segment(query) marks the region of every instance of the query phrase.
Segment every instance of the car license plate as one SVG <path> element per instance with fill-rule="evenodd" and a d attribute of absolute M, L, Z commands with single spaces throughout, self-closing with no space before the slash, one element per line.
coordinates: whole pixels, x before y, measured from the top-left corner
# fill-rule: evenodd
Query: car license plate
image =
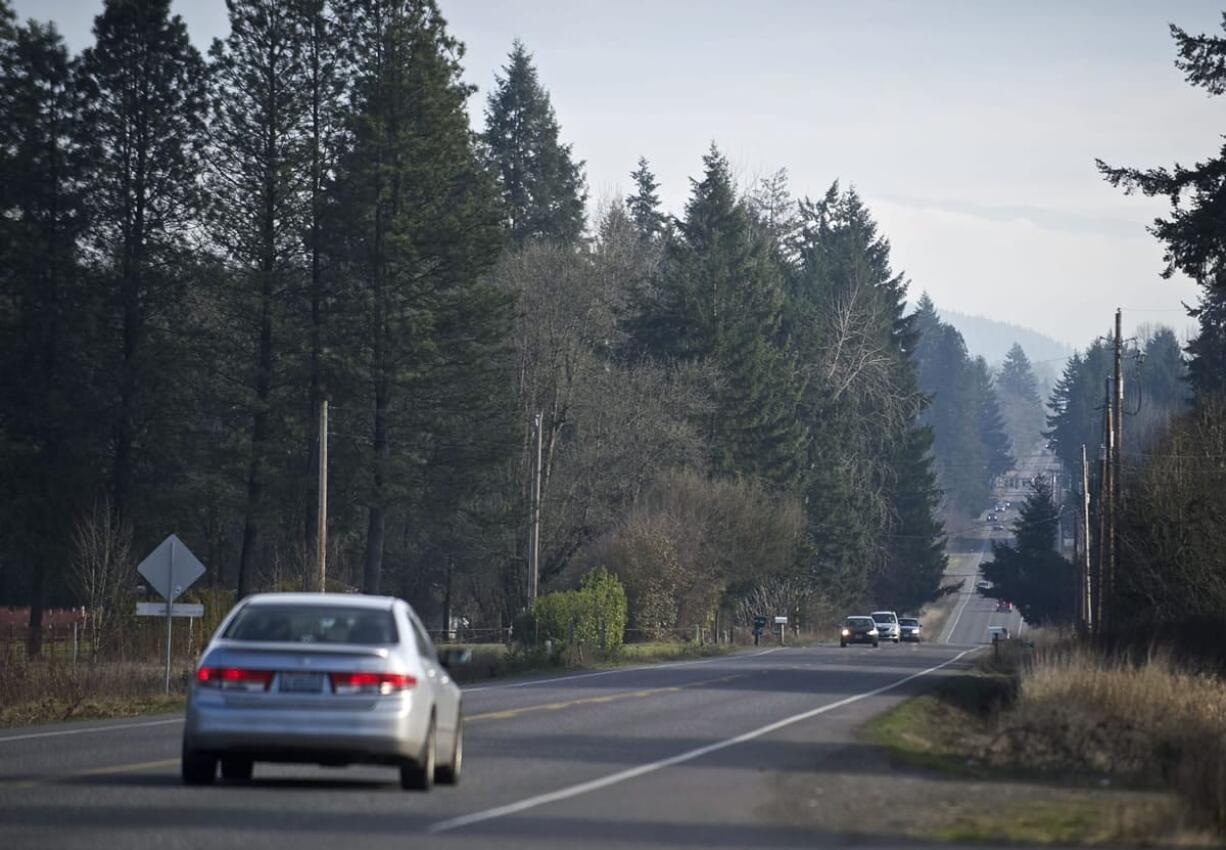
<path fill-rule="evenodd" d="M 283 692 L 306 693 L 318 693 L 323 690 L 324 680 L 324 673 L 314 672 L 282 672 L 279 677 L 279 690 Z"/>

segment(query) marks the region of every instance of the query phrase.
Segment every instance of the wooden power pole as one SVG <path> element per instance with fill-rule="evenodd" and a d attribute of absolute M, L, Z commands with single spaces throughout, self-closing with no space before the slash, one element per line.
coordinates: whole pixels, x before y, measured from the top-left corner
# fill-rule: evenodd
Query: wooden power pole
<path fill-rule="evenodd" d="M 1082 510 L 1081 521 L 1081 535 L 1082 539 L 1081 568 L 1082 623 L 1086 633 L 1092 634 L 1095 626 L 1094 609 L 1094 595 L 1091 577 L 1089 469 L 1086 446 L 1083 442 L 1081 449 Z"/>
<path fill-rule="evenodd" d="M 1112 600 L 1114 602 L 1119 579 L 1119 564 L 1121 547 L 1119 537 L 1119 518 L 1123 496 L 1123 470 L 1121 461 L 1124 409 L 1123 340 L 1122 333 L 1122 309 L 1117 308 L 1115 316 L 1114 337 L 1114 399 L 1112 410 L 1113 432 L 1112 436 L 1111 513 L 1111 556 L 1110 573 Z"/>
<path fill-rule="evenodd" d="M 528 604 L 531 605 L 538 595 L 541 504 L 541 487 L 543 444 L 542 414 L 538 412 L 534 417 L 535 444 L 535 459 L 533 477 L 528 586 Z"/>
<path fill-rule="evenodd" d="M 320 401 L 319 420 L 318 475 L 318 501 L 316 539 L 316 552 L 318 589 L 321 593 L 326 591 L 327 510 L 328 429 L 328 401 L 324 399 Z"/>

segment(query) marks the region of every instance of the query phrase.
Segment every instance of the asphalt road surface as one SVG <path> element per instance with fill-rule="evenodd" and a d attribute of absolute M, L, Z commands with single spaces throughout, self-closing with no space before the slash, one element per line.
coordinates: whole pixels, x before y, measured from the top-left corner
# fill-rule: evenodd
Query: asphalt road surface
<path fill-rule="evenodd" d="M 863 847 L 898 843 L 866 823 L 854 838 L 817 834 L 787 822 L 788 800 L 779 798 L 792 775 L 814 776 L 859 762 L 854 730 L 868 717 L 931 685 L 940 675 L 970 662 L 967 648 L 933 644 L 903 646 L 774 648 L 700 661 L 487 684 L 466 689 L 467 751 L 462 784 L 424 794 L 400 791 L 395 770 L 375 767 L 330 768 L 257 764 L 253 782 L 188 789 L 178 779 L 181 720 L 177 715 L 0 731 L 0 848 L 323 848 L 408 847 L 514 848 L 611 847 L 809 847 L 851 842 Z"/>

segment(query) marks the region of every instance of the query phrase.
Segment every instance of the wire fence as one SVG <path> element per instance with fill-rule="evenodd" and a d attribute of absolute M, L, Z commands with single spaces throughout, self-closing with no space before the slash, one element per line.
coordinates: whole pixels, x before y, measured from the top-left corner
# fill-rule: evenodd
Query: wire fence
<path fill-rule="evenodd" d="M 96 658 L 111 661 L 139 663 L 165 662 L 167 633 L 165 619 L 160 617 L 139 618 L 114 631 L 101 642 L 95 630 L 90 627 L 88 620 L 48 624 L 39 630 L 40 658 L 59 661 L 87 662 Z M 172 658 L 182 663 L 194 659 L 209 635 L 202 634 L 202 626 L 193 618 L 174 618 L 172 624 Z M 29 651 L 33 644 L 30 626 L 0 623 L 0 655 L 7 657 L 29 657 Z"/>

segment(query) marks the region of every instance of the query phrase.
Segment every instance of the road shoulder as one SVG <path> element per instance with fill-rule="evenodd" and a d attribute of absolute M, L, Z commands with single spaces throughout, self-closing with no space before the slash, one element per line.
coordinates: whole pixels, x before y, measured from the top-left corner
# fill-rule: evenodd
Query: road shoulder
<path fill-rule="evenodd" d="M 976 669 L 943 671 L 930 689 L 868 719 L 857 732 L 860 743 L 817 774 L 781 777 L 779 812 L 792 824 L 822 833 L 859 834 L 919 841 L 1062 845 L 1069 846 L 1148 845 L 1217 846 L 1211 837 L 1185 830 L 1175 795 L 1160 790 L 1118 787 L 1091 776 L 1060 776 L 991 765 L 994 709 L 1008 697 L 1009 681 Z"/>

